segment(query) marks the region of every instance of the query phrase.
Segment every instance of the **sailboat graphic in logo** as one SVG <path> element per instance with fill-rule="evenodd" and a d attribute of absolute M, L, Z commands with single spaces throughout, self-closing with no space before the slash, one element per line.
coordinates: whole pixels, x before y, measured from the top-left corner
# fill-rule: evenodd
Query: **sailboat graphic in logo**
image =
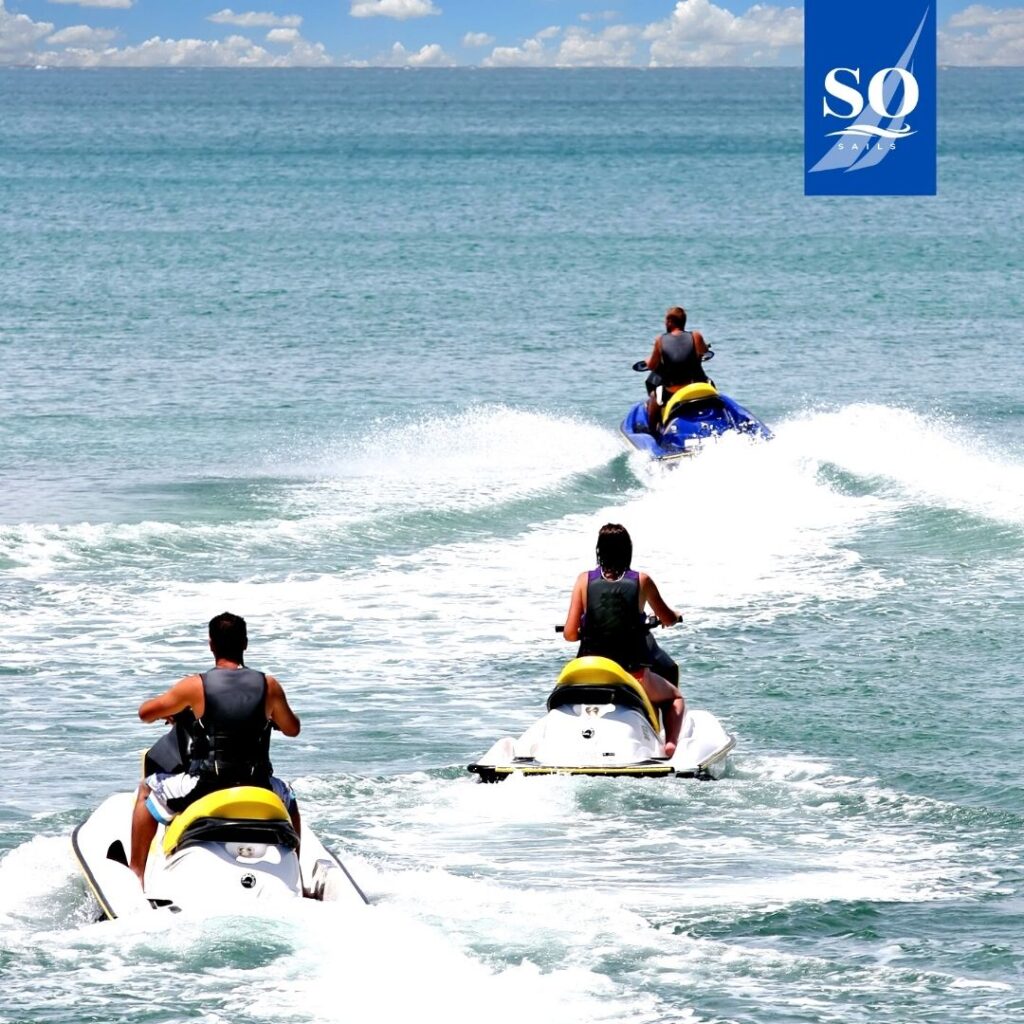
<path fill-rule="evenodd" d="M 808 173 L 832 170 L 859 171 L 877 165 L 896 149 L 893 144 L 882 145 L 880 140 L 903 140 L 917 133 L 905 119 L 917 108 L 920 95 L 918 83 L 913 73 L 913 57 L 930 12 L 930 7 L 925 12 L 917 29 L 897 63 L 877 72 L 868 84 L 868 102 L 865 106 L 859 91 L 837 81 L 836 71 L 848 71 L 852 69 L 833 69 L 826 78 L 826 89 L 830 82 L 835 95 L 845 99 L 848 94 L 855 97 L 860 109 L 855 106 L 853 100 L 846 100 L 856 112 L 849 115 L 856 121 L 847 127 L 827 133 L 825 138 L 839 136 L 838 140 L 815 165 L 808 169 Z M 890 106 L 901 84 L 905 91 L 896 109 L 890 113 Z M 826 114 L 839 116 L 825 102 Z"/>

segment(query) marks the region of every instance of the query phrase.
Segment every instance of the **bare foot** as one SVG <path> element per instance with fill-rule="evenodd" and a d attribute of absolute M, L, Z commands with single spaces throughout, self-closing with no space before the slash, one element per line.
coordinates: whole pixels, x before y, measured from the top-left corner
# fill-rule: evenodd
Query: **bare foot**
<path fill-rule="evenodd" d="M 673 742 L 666 742 L 665 747 L 665 757 L 670 758 L 674 755 L 677 745 Z"/>

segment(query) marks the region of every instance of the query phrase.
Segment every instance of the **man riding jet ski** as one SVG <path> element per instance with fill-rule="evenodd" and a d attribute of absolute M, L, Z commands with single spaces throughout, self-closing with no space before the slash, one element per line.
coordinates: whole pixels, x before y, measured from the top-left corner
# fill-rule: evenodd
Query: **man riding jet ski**
<path fill-rule="evenodd" d="M 225 612 L 209 622 L 209 642 L 216 666 L 206 673 L 185 677 L 160 696 L 143 702 L 138 715 L 145 723 L 182 716 L 174 731 L 149 753 L 147 764 L 163 761 L 172 771 L 154 771 L 141 782 L 132 807 L 128 793 L 111 797 L 73 834 L 74 849 L 105 916 L 113 917 L 147 906 L 218 903 L 304 895 L 337 900 L 340 888 L 366 902 L 343 866 L 303 827 L 291 787 L 273 775 L 268 751 L 272 727 L 295 737 L 301 728 L 280 684 L 272 676 L 246 668 L 242 660 L 248 643 L 245 620 Z M 125 867 L 136 877 L 134 894 L 128 890 Z M 181 754 L 184 765 L 173 765 L 175 752 Z M 160 825 L 164 828 L 160 844 L 154 844 Z"/>
<path fill-rule="evenodd" d="M 665 315 L 665 332 L 655 337 L 652 350 L 646 361 L 646 367 L 650 372 L 645 383 L 648 392 L 647 421 L 649 425 L 658 425 L 661 419 L 661 410 L 672 394 L 689 385 L 699 383 L 710 383 L 701 363 L 713 354 L 699 331 L 685 331 L 687 312 L 681 307 L 671 307 Z"/>
<path fill-rule="evenodd" d="M 619 524 L 606 524 L 599 533 L 597 550 L 598 568 L 577 578 L 563 632 L 568 641 L 581 640 L 578 656 L 564 668 L 547 703 L 548 713 L 517 740 L 506 736 L 467 769 L 486 781 L 498 781 L 512 774 L 575 774 L 662 777 L 675 775 L 709 777 L 720 773 L 734 741 L 709 712 L 688 710 L 676 684 L 679 669 L 648 635 L 651 624 L 674 625 L 682 618 L 665 603 L 652 579 L 629 568 L 633 548 L 627 531 Z M 647 620 L 642 613 L 648 603 L 658 616 Z"/>
<path fill-rule="evenodd" d="M 702 363 L 715 355 L 700 333 L 685 331 L 687 313 L 680 307 L 674 307 L 666 313 L 665 332 L 655 338 L 652 351 L 647 360 L 634 363 L 634 371 L 650 371 L 646 381 L 649 398 L 630 409 L 621 425 L 621 433 L 631 445 L 659 460 L 669 460 L 696 453 L 707 438 L 733 431 L 770 439 L 771 431 L 753 415 L 728 396 L 720 393 L 704 371 Z"/>
<path fill-rule="evenodd" d="M 148 723 L 170 718 L 188 708 L 195 717 L 192 760 L 187 770 L 172 774 L 160 772 L 150 775 L 140 784 L 132 822 L 131 868 L 144 886 L 145 866 L 158 824 L 169 825 L 175 815 L 202 797 L 235 786 L 251 786 L 271 790 L 286 807 L 296 836 L 302 831 L 296 799 L 287 784 L 272 775 L 269 753 L 271 726 L 292 737 L 299 735 L 300 723 L 288 704 L 283 688 L 274 677 L 244 667 L 243 656 L 248 644 L 245 620 L 226 611 L 209 623 L 209 645 L 215 659 L 214 670 L 185 677 L 160 696 L 144 702 L 139 709 L 140 720 Z"/>

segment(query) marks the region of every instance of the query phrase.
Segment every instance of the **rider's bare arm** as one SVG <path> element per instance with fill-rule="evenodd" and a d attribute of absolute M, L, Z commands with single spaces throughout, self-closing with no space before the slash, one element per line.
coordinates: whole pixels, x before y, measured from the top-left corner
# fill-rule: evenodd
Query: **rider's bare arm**
<path fill-rule="evenodd" d="M 652 350 L 646 361 L 649 370 L 656 370 L 660 366 L 661 358 L 661 352 L 660 335 L 655 338 Z"/>
<path fill-rule="evenodd" d="M 693 331 L 692 334 L 695 352 L 698 357 L 702 357 L 709 351 L 709 347 L 705 341 L 702 334 L 697 331 Z"/>
<path fill-rule="evenodd" d="M 585 572 L 579 575 L 574 585 L 569 608 L 563 630 L 563 636 L 566 641 L 575 642 L 579 640 L 579 632 L 584 610 L 587 575 Z"/>
<path fill-rule="evenodd" d="M 163 719 L 168 719 L 186 708 L 191 707 L 198 717 L 204 710 L 204 698 L 201 678 L 197 674 L 182 679 L 164 693 L 159 696 L 143 702 L 138 711 L 139 717 L 143 722 L 150 723 Z"/>
<path fill-rule="evenodd" d="M 649 605 L 663 626 L 671 626 L 682 620 L 682 616 L 666 604 L 653 580 L 644 573 L 639 573 L 641 596 L 644 602 Z"/>
<path fill-rule="evenodd" d="M 289 705 L 284 691 L 280 684 L 273 676 L 267 675 L 267 711 L 268 719 L 276 725 L 286 736 L 293 737 L 299 734 L 301 726 L 300 720 L 294 713 Z"/>

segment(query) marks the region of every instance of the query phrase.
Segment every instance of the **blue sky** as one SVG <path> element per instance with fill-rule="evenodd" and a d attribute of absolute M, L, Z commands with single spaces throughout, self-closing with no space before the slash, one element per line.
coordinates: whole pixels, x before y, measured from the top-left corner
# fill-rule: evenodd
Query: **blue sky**
<path fill-rule="evenodd" d="M 755 4 L 741 0 L 465 0 L 280 0 L 224 3 L 217 0 L 0 0 L 0 64 L 109 65 L 274 65 L 383 64 L 429 66 L 460 64 L 519 66 L 794 64 L 801 60 L 802 0 Z M 1005 0 L 988 5 L 955 0 L 937 0 L 941 62 L 959 64 L 1024 64 L 1024 0 Z"/>

